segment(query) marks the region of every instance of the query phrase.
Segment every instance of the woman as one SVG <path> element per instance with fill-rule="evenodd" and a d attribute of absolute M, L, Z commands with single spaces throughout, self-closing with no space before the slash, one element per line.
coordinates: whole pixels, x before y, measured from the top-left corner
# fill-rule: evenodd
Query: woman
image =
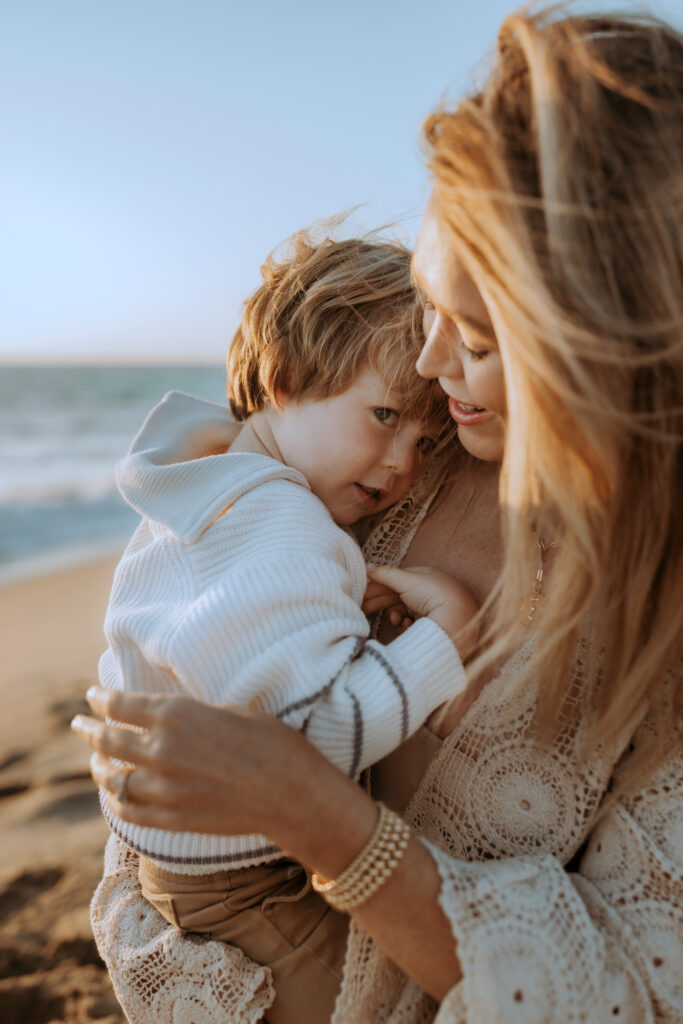
<path fill-rule="evenodd" d="M 415 536 L 403 565 L 433 562 L 452 569 L 485 601 L 481 652 L 471 665 L 473 703 L 445 710 L 437 729 L 446 737 L 404 813 L 414 833 L 385 875 L 363 849 L 379 814 L 372 798 L 324 761 L 303 737 L 275 722 L 243 718 L 186 701 L 94 693 L 93 709 L 147 730 L 142 736 L 86 720 L 77 729 L 97 750 L 92 773 L 112 794 L 112 808 L 132 822 L 213 832 L 263 832 L 312 870 L 332 903 L 354 874 L 382 885 L 355 904 L 336 1022 L 675 1021 L 683 1017 L 683 762 L 681 725 L 683 554 L 683 38 L 662 23 L 605 16 L 565 18 L 547 14 L 510 16 L 501 28 L 497 62 L 481 93 L 426 122 L 435 188 L 418 239 L 413 270 L 428 300 L 420 373 L 440 379 L 463 445 L 475 458 Z M 503 560 L 489 512 L 491 488 L 499 487 Z M 254 1021 L 262 977 L 255 976 L 241 1019 Z M 112 868 L 96 906 L 107 909 L 106 887 L 121 884 Z M 110 756 L 135 765 L 124 792 L 125 772 Z M 391 586 L 398 578 L 381 569 L 374 578 Z M 157 990 L 163 986 L 164 958 L 157 962 Z M 393 754 L 394 776 L 409 753 Z M 131 988 L 132 971 L 118 982 Z"/>

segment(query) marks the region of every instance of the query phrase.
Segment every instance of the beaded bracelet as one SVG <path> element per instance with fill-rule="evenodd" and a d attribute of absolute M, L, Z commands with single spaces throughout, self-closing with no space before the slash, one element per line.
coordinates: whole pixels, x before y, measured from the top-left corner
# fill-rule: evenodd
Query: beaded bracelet
<path fill-rule="evenodd" d="M 362 904 L 381 888 L 397 867 L 407 847 L 411 834 L 409 826 L 397 815 L 379 802 L 379 813 L 375 828 L 369 840 L 347 868 L 335 880 L 323 881 L 316 875 L 312 875 L 312 887 L 323 896 L 331 906 L 342 911 L 348 911 Z"/>

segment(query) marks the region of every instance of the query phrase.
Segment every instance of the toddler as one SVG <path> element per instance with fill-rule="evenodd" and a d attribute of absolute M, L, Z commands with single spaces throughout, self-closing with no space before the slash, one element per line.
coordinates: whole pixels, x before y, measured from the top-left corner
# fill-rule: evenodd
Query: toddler
<path fill-rule="evenodd" d="M 348 528 L 389 508 L 406 494 L 421 466 L 453 439 L 443 395 L 413 369 L 421 345 L 419 304 L 410 283 L 409 252 L 396 244 L 361 240 L 314 242 L 302 232 L 283 261 L 271 258 L 263 269 L 263 284 L 248 301 L 228 356 L 229 400 L 237 425 L 224 408 L 172 392 L 150 414 L 116 474 L 122 495 L 143 517 L 117 569 L 105 624 L 108 647 L 99 664 L 103 686 L 193 695 L 211 703 L 228 703 L 280 718 L 301 731 L 352 778 L 401 744 L 437 706 L 464 689 L 465 673 L 453 640 L 477 611 L 471 596 L 458 582 L 435 571 L 420 578 L 426 596 L 412 610 L 422 616 L 387 646 L 368 639 L 369 625 L 361 609 L 368 576 L 359 546 Z M 102 801 L 109 825 L 140 857 L 140 878 L 146 898 L 177 926 L 234 943 L 256 962 L 270 965 L 277 997 L 267 1017 L 271 1024 L 306 1024 L 329 1019 L 342 970 L 339 935 L 347 923 L 309 888 L 307 874 L 262 836 L 174 833 L 131 825 L 116 817 Z"/>

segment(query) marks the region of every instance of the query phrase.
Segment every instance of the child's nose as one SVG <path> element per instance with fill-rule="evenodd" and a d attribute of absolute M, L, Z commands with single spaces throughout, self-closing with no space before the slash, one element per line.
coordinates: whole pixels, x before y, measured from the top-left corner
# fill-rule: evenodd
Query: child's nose
<path fill-rule="evenodd" d="M 385 465 L 398 475 L 404 475 L 412 472 L 416 464 L 419 453 L 416 445 L 412 437 L 407 437 L 402 438 L 396 435 L 393 442 L 386 451 Z"/>

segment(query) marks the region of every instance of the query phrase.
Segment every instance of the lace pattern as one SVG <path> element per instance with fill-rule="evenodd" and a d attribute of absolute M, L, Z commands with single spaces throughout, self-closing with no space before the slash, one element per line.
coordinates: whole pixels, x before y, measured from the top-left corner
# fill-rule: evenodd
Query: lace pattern
<path fill-rule="evenodd" d="M 130 1024 L 224 1024 L 229 1021 L 257 1024 L 275 997 L 269 969 L 252 963 L 238 948 L 197 936 L 184 935 L 169 925 L 141 895 L 137 874 L 137 856 L 113 835 L 106 844 L 104 878 L 96 890 L 91 903 L 91 922 L 97 947 L 109 971 L 116 995 Z"/>
<path fill-rule="evenodd" d="M 351 927 L 343 988 L 334 1017 L 335 1024 L 424 1024 L 477 1024 L 482 1021 L 509 1024 L 551 1024 L 555 1022 L 683 1022 L 683 755 L 672 747 L 669 758 L 640 794 L 618 803 L 595 824 L 615 764 L 630 742 L 628 731 L 588 759 L 581 754 L 581 728 L 568 723 L 559 743 L 544 753 L 537 750 L 527 732 L 535 694 L 521 689 L 516 678 L 525 654 L 523 649 L 480 695 L 435 758 L 405 814 L 429 844 L 442 877 L 441 904 L 451 923 L 464 977 L 438 1008 L 395 968 L 388 973 L 386 958 L 357 926 Z M 577 875 L 563 868 L 589 837 Z M 635 732 L 637 744 L 651 727 L 646 719 Z"/>
<path fill-rule="evenodd" d="M 107 843 L 103 878 L 91 901 L 91 923 L 98 950 L 108 969 L 115 993 L 130 1024 L 226 1024 L 257 1024 L 275 997 L 269 969 L 252 963 L 237 947 L 181 933 L 168 923 L 143 899 L 137 875 L 138 856 L 113 835 Z M 371 532 L 364 547 L 365 559 L 398 566 L 439 488 L 447 463 L 430 461 L 418 477 L 409 492 Z"/>
<path fill-rule="evenodd" d="M 441 904 L 450 921 L 465 975 L 439 1006 L 382 954 L 367 935 L 352 922 L 343 985 L 333 1019 L 334 1024 L 524 1024 L 619 1021 L 639 1024 L 683 1022 L 683 756 L 678 748 L 639 795 L 619 803 L 595 825 L 597 813 L 617 761 L 632 737 L 625 733 L 587 759 L 581 753 L 581 720 L 569 717 L 559 743 L 540 754 L 528 734 L 536 692 L 520 684 L 520 671 L 530 650 L 523 648 L 479 695 L 433 761 L 406 814 L 414 828 L 430 845 L 442 878 Z M 92 901 L 92 921 L 98 948 L 110 971 L 115 991 L 131 1024 L 224 1024 L 255 1024 L 274 998 L 268 970 L 251 963 L 235 947 L 178 933 L 150 908 L 139 892 L 136 857 L 113 837 L 108 843 L 104 877 Z M 420 490 L 430 503 L 437 492 L 439 477 L 419 481 L 415 491 L 370 535 L 364 549 L 369 560 L 399 565 L 426 510 L 417 497 Z M 578 874 L 563 868 L 587 841 Z M 576 708 L 581 699 L 580 677 L 572 690 Z M 646 721 L 635 732 L 635 742 L 650 729 Z"/>

